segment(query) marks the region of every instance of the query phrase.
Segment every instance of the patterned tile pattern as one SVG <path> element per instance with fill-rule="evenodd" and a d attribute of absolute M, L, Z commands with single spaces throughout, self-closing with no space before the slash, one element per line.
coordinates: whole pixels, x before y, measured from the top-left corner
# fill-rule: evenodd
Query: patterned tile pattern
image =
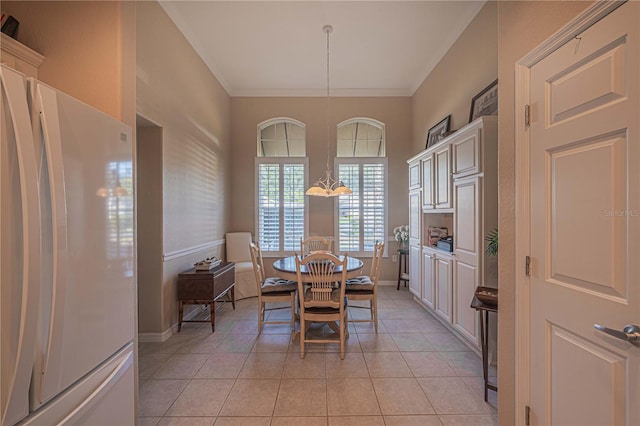
<path fill-rule="evenodd" d="M 451 425 L 456 424 L 497 425 L 497 394 L 489 391 L 489 404 L 483 401 L 482 367 L 480 358 L 412 299 L 406 288 L 380 287 L 379 292 L 379 333 L 366 323 L 350 324 L 345 360 L 340 360 L 338 345 L 307 344 L 305 358 L 300 360 L 298 340 L 290 336 L 288 326 L 266 325 L 261 336 L 257 336 L 257 302 L 255 298 L 237 301 L 235 311 L 226 303 L 217 312 L 216 332 L 212 335 L 206 323 L 185 323 L 181 332 L 162 343 L 140 343 L 139 357 L 140 403 L 140 425 L 263 425 L 267 426 L 290 425 Z M 331 335 L 329 327 L 314 326 L 312 334 Z M 354 309 L 350 315 L 361 317 L 363 312 Z M 282 311 L 273 311 L 272 315 L 282 315 Z"/>

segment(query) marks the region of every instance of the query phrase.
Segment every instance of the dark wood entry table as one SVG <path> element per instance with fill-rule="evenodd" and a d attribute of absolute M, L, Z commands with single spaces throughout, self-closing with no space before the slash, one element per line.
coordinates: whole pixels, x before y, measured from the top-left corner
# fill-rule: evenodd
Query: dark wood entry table
<path fill-rule="evenodd" d="M 470 307 L 480 312 L 480 322 L 481 344 L 483 369 L 484 389 L 484 400 L 487 401 L 488 397 L 488 390 L 492 390 L 497 392 L 498 389 L 496 385 L 489 383 L 488 378 L 488 328 L 489 312 L 498 313 L 498 305 L 491 305 L 484 303 L 474 295 Z"/>
<path fill-rule="evenodd" d="M 210 322 L 213 333 L 215 330 L 215 302 L 224 296 L 229 295 L 234 310 L 235 308 L 235 263 L 231 262 L 222 262 L 220 265 L 210 270 L 196 270 L 194 269 L 178 274 L 178 298 L 179 316 L 178 331 L 179 333 L 183 322 L 209 322 L 206 320 L 183 320 L 183 310 L 184 304 L 208 304 L 210 312 Z"/>

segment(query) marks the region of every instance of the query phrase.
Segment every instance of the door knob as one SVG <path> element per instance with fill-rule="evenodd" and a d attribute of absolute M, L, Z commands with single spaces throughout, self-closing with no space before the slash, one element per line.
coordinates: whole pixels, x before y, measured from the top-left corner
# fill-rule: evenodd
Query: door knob
<path fill-rule="evenodd" d="M 594 328 L 598 330 L 620 339 L 633 343 L 640 342 L 640 327 L 637 325 L 626 325 L 622 331 L 611 329 L 598 324 L 594 324 Z"/>

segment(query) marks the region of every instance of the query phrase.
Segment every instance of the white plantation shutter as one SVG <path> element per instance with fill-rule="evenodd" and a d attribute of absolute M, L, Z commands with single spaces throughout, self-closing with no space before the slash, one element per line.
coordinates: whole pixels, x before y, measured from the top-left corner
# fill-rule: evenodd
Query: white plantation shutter
<path fill-rule="evenodd" d="M 283 177 L 284 181 L 283 190 L 283 205 L 284 209 L 283 220 L 283 227 L 284 251 L 294 251 L 299 250 L 300 244 L 300 239 L 304 237 L 305 221 L 305 189 L 304 168 L 304 164 L 283 164 Z"/>
<path fill-rule="evenodd" d="M 387 195 L 386 191 L 387 171 L 387 158 L 336 158 L 337 179 L 342 181 L 352 190 L 352 194 L 338 197 L 337 244 L 339 252 L 347 252 L 354 255 L 372 251 L 376 240 L 385 241 Z"/>
<path fill-rule="evenodd" d="M 256 231 L 256 238 L 260 245 L 263 252 L 282 253 L 298 250 L 300 238 L 305 235 L 307 213 L 305 195 L 307 162 L 307 158 L 256 158 L 256 194 L 257 198 Z"/>

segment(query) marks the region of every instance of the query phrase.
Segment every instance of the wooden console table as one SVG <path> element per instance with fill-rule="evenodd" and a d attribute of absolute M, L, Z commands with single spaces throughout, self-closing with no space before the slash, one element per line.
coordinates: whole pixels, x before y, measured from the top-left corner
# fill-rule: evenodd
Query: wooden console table
<path fill-rule="evenodd" d="M 183 304 L 208 304 L 210 312 L 210 322 L 213 333 L 215 330 L 215 302 L 225 295 L 229 295 L 232 303 L 233 309 L 235 309 L 235 263 L 231 262 L 222 262 L 219 266 L 207 271 L 197 271 L 194 269 L 178 274 L 178 299 L 179 315 L 178 332 L 180 332 L 183 320 Z M 186 320 L 183 322 L 209 322 L 206 320 Z"/>

